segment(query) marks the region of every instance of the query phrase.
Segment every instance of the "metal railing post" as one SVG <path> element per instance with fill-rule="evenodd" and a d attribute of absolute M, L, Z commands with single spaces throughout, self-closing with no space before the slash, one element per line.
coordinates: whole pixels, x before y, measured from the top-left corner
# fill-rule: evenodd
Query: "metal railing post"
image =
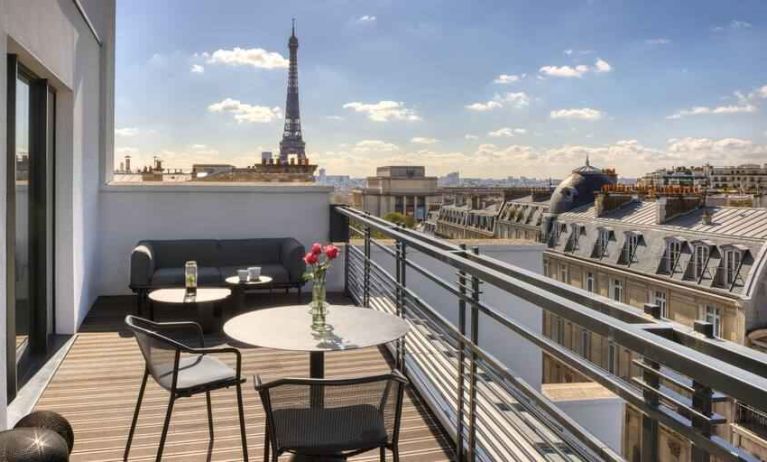
<path fill-rule="evenodd" d="M 473 462 L 476 458 L 476 411 L 477 405 L 476 401 L 477 393 L 477 356 L 473 349 L 470 355 L 469 410 L 469 427 L 468 448 L 469 460 Z M 470 339 L 474 346 L 479 346 L 478 335 L 479 309 L 478 304 L 480 296 L 480 279 L 472 274 L 471 278 L 472 296 L 471 315 L 471 328 Z M 473 254 L 479 255 L 479 247 L 473 247 Z"/>
<path fill-rule="evenodd" d="M 693 379 L 692 407 L 697 411 L 710 418 L 713 412 L 713 390 L 704 384 Z M 693 427 L 699 430 L 704 435 L 710 437 L 712 432 L 712 425 L 709 421 L 693 415 L 692 420 Z M 712 323 L 703 321 L 695 321 L 694 326 L 695 331 L 709 338 L 714 338 L 714 327 Z M 709 462 L 710 458 L 708 452 L 694 444 L 693 443 L 691 458 L 692 462 Z"/>
<path fill-rule="evenodd" d="M 396 258 L 395 265 L 397 286 L 395 291 L 396 295 L 396 313 L 398 317 L 404 318 L 405 314 L 405 305 L 406 269 L 406 244 L 402 241 L 396 241 L 396 250 L 395 254 Z M 404 374 L 405 366 L 405 336 L 397 341 L 397 361 L 398 367 Z"/>
<path fill-rule="evenodd" d="M 457 412 L 456 433 L 456 458 L 459 462 L 464 460 L 464 441 L 463 437 L 464 425 L 464 396 L 465 388 L 464 384 L 465 364 L 465 346 L 462 338 L 466 333 L 466 303 L 465 298 L 467 293 L 466 289 L 467 279 L 466 272 L 459 270 L 458 285 L 460 296 L 458 305 L 459 311 L 459 319 L 458 326 L 461 337 L 458 342 L 458 360 L 457 383 L 457 397 L 456 408 Z M 465 252 L 466 248 L 466 244 L 461 244 L 460 247 Z"/>
<path fill-rule="evenodd" d="M 347 241 L 344 245 L 344 295 L 350 299 L 351 295 L 349 283 L 350 263 L 350 252 L 351 242 Z"/>
<path fill-rule="evenodd" d="M 363 307 L 370 307 L 370 275 L 371 267 L 370 263 L 371 253 L 371 229 L 369 225 L 366 224 L 364 234 L 364 253 L 365 259 L 363 269 L 364 267 L 363 282 Z"/>
<path fill-rule="evenodd" d="M 641 460 L 644 462 L 654 462 L 658 460 L 658 444 L 659 428 L 658 421 L 642 413 L 641 452 Z M 656 362 L 643 357 L 642 362 L 647 367 L 642 369 L 642 380 L 652 388 L 657 390 L 660 386 L 660 379 L 657 373 L 651 371 L 660 371 L 660 365 Z M 644 388 L 642 393 L 644 399 L 648 405 L 656 407 L 659 406 L 659 398 L 658 394 Z M 644 312 L 658 321 L 661 317 L 660 306 L 656 304 L 648 304 L 644 304 Z"/>

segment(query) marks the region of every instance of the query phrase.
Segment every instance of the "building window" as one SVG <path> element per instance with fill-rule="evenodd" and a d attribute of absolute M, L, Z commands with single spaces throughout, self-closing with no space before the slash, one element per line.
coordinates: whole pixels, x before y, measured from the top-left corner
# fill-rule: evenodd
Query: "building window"
<path fill-rule="evenodd" d="M 560 268 L 560 280 L 563 282 L 568 283 L 569 281 L 569 273 L 567 265 L 561 263 Z"/>
<path fill-rule="evenodd" d="M 706 245 L 698 245 L 694 247 L 693 266 L 693 274 L 695 278 L 700 278 L 703 274 L 706 268 L 705 268 L 709 258 L 709 247 Z"/>
<path fill-rule="evenodd" d="M 608 344 L 607 365 L 607 370 L 612 374 L 617 374 L 618 368 L 618 346 L 614 343 L 611 340 Z"/>
<path fill-rule="evenodd" d="M 641 235 L 635 232 L 631 232 L 626 234 L 626 240 L 623 251 L 624 251 L 623 259 L 626 264 L 632 263 L 638 247 L 640 241 Z"/>
<path fill-rule="evenodd" d="M 668 318 L 667 303 L 667 296 L 665 291 L 659 290 L 651 290 L 650 294 L 652 294 L 650 298 L 651 302 L 659 306 L 660 310 L 660 315 L 664 318 Z"/>
<path fill-rule="evenodd" d="M 672 274 L 675 268 L 677 262 L 681 254 L 681 249 L 682 243 L 676 240 L 672 240 L 667 242 L 666 261 L 666 269 L 669 274 Z"/>
<path fill-rule="evenodd" d="M 593 272 L 586 272 L 584 276 L 584 288 L 589 292 L 596 292 L 596 290 L 595 277 Z"/>
<path fill-rule="evenodd" d="M 713 324 L 713 331 L 715 336 L 720 337 L 721 335 L 721 308 L 711 305 L 706 305 L 704 313 L 703 320 L 712 324 Z"/>
<path fill-rule="evenodd" d="M 590 344 L 591 336 L 589 331 L 585 328 L 581 328 L 580 337 L 580 346 L 579 344 L 580 349 L 579 353 L 586 359 L 590 359 Z"/>
<path fill-rule="evenodd" d="M 550 261 L 545 259 L 543 262 L 543 272 L 545 276 L 551 276 L 550 267 Z"/>
<path fill-rule="evenodd" d="M 725 284 L 729 285 L 733 284 L 737 279 L 741 263 L 742 256 L 739 250 L 733 248 L 729 248 L 724 251 Z"/>
<path fill-rule="evenodd" d="M 555 340 L 561 345 L 565 345 L 565 323 L 563 318 L 556 316 L 556 323 L 557 327 Z"/>
<path fill-rule="evenodd" d="M 597 242 L 597 256 L 602 257 L 608 256 L 607 248 L 610 240 L 611 231 L 607 229 L 599 229 L 599 232 Z"/>
<path fill-rule="evenodd" d="M 612 299 L 616 301 L 623 302 L 623 290 L 624 292 L 622 281 L 618 279 L 611 279 L 611 287 L 610 294 Z"/>

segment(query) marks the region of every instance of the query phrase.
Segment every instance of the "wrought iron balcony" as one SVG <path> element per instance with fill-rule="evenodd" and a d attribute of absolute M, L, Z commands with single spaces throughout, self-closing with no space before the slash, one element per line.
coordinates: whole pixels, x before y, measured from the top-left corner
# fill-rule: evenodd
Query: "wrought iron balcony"
<path fill-rule="evenodd" d="M 474 250 L 398 226 L 349 207 L 336 207 L 334 221 L 350 243 L 345 254 L 345 290 L 359 305 L 393 313 L 410 321 L 415 328 L 392 352 L 450 435 L 459 458 L 471 460 L 511 460 L 521 457 L 535 459 L 620 460 L 621 456 L 591 435 L 587 429 L 563 412 L 490 351 L 489 339 L 480 336 L 490 324 L 502 327 L 509 337 L 521 338 L 584 377 L 602 385 L 642 413 L 641 459 L 659 460 L 659 425 L 673 431 L 690 441 L 693 460 L 757 460 L 753 455 L 729 443 L 717 430 L 728 421 L 713 411 L 714 403 L 738 401 L 759 412 L 767 412 L 767 354 L 713 337 L 710 323 L 697 322 L 694 329 L 662 319 L 657 305 L 646 305 L 644 312 L 478 253 Z M 586 360 L 518 319 L 522 312 L 511 316 L 487 302 L 483 294 L 491 287 L 586 329 L 632 352 L 640 374 L 633 377 L 620 377 Z M 426 300 L 427 283 L 448 294 L 454 305 L 438 307 Z M 456 275 L 451 281 L 431 269 L 431 262 L 451 269 Z M 417 278 L 417 285 L 407 283 Z"/>

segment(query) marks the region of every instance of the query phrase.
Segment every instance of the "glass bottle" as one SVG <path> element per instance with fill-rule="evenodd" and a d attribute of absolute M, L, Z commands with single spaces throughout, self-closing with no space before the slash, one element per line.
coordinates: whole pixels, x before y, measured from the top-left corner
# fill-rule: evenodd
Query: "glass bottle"
<path fill-rule="evenodd" d="M 198 270 L 196 261 L 187 261 L 185 265 L 185 285 L 186 291 L 188 295 L 196 295 L 198 279 Z"/>

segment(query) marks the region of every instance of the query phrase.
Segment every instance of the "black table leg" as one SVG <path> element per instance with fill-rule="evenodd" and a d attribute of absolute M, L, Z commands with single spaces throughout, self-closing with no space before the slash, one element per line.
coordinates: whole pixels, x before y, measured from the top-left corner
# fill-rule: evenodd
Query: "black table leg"
<path fill-rule="evenodd" d="M 215 317 L 215 303 L 197 303 L 197 308 L 199 320 L 204 333 L 211 333 L 215 332 L 217 323 Z"/>
<path fill-rule="evenodd" d="M 314 351 L 310 353 L 310 378 L 317 378 L 321 379 L 324 378 L 324 352 L 320 351 Z"/>

